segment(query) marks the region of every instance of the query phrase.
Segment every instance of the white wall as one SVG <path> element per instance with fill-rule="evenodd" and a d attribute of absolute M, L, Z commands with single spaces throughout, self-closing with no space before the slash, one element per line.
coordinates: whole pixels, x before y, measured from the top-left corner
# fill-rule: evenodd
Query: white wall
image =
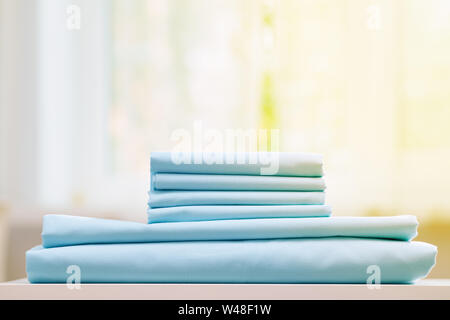
<path fill-rule="evenodd" d="M 0 0 L 0 140 L 0 281 L 5 279 L 9 223 L 8 212 L 13 203 L 17 203 L 24 207 L 33 206 L 36 201 L 36 163 L 37 125 L 36 121 L 38 100 L 36 71 L 37 63 L 37 37 L 36 2 L 23 0 Z"/>
<path fill-rule="evenodd" d="M 35 201 L 36 172 L 36 155 L 37 125 L 35 120 L 37 116 L 37 103 L 38 99 L 36 70 L 37 66 L 37 36 L 36 2 L 23 0 L 12 1 L 8 0 L 0 0 L 0 135 L 0 198 L 19 202 L 24 205 L 30 204 Z"/>
<path fill-rule="evenodd" d="M 0 200 L 14 207 L 13 220 L 19 223 L 34 220 L 39 221 L 42 214 L 38 210 L 70 208 L 94 181 L 101 179 L 105 143 L 104 136 L 105 110 L 109 100 L 109 36 L 108 31 L 109 1 L 70 0 L 43 0 L 37 1 L 17 0 L 0 0 L 0 191 Z M 80 29 L 70 29 L 67 24 L 72 14 L 67 8 L 74 5 L 80 9 Z"/>

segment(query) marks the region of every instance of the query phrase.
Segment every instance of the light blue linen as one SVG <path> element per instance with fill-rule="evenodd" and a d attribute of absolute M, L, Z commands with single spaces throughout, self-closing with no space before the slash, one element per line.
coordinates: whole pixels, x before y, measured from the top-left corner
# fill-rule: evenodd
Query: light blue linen
<path fill-rule="evenodd" d="M 178 157 L 181 153 L 161 152 L 151 152 L 151 172 L 172 173 L 220 174 L 251 175 L 264 175 L 264 169 L 276 168 L 276 171 L 267 175 L 292 176 L 319 177 L 323 175 L 322 165 L 323 161 L 322 156 L 318 154 L 289 152 L 269 153 L 260 152 L 258 153 L 210 153 L 186 153 L 188 161 L 184 161 L 180 163 Z M 222 159 L 222 164 L 213 163 L 212 159 Z M 175 163 L 172 159 L 172 155 L 176 158 Z"/>
<path fill-rule="evenodd" d="M 417 230 L 417 219 L 413 216 L 373 217 L 345 217 L 311 218 L 252 219 L 228 220 L 147 224 L 133 222 L 62 215 L 45 215 L 43 222 L 42 240 L 44 247 L 52 247 L 85 244 L 116 243 L 187 241 L 198 240 L 235 240 L 258 239 L 295 238 L 313 238 L 338 236 L 383 238 L 403 240 L 409 240 L 416 236 Z"/>
<path fill-rule="evenodd" d="M 49 248 L 36 247 L 26 252 L 26 269 L 30 283 L 66 283 L 68 277 L 67 268 L 72 265 L 80 267 L 81 283 L 358 283 L 365 284 L 369 275 L 367 267 L 375 265 L 380 268 L 381 283 L 409 283 L 426 276 L 435 262 L 436 247 L 425 243 L 374 239 L 336 238 L 266 240 L 174 242 L 127 244 L 85 245 Z"/>
<path fill-rule="evenodd" d="M 279 191 L 157 191 L 151 190 L 149 193 L 149 200 L 148 205 L 152 208 L 197 205 L 322 205 L 325 201 L 325 192 L 303 192 L 291 191 L 287 192 Z"/>
<path fill-rule="evenodd" d="M 148 223 L 172 222 L 193 221 L 221 220 L 228 219 L 246 219 L 269 218 L 289 218 L 312 217 L 327 217 L 331 215 L 331 207 L 326 205 L 272 205 L 268 206 L 260 205 L 234 205 L 229 206 L 225 205 L 217 205 L 213 206 L 182 206 L 162 208 L 148 208 Z"/>
<path fill-rule="evenodd" d="M 185 174 L 155 173 L 152 178 L 152 185 L 155 190 L 240 190 L 263 191 L 321 191 L 325 190 L 325 183 L 323 178 L 288 177 L 272 176 L 227 175 L 197 174 Z"/>

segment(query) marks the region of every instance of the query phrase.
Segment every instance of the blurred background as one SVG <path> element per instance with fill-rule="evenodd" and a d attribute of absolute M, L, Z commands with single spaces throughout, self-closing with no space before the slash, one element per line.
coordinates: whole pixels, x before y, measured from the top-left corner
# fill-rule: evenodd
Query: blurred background
<path fill-rule="evenodd" d="M 324 154 L 329 203 L 337 215 L 372 215 L 414 214 L 420 222 L 418 239 L 438 245 L 438 263 L 429 277 L 450 278 L 450 1 L 446 0 L 155 0 L 0 0 L 0 281 L 25 277 L 25 250 L 40 243 L 41 216 L 50 213 L 84 215 L 146 222 L 146 208 L 149 173 L 149 155 L 151 151 L 172 149 L 171 133 L 179 127 L 191 131 L 195 122 L 200 121 L 205 129 L 280 129 L 280 151 L 310 151 Z"/>

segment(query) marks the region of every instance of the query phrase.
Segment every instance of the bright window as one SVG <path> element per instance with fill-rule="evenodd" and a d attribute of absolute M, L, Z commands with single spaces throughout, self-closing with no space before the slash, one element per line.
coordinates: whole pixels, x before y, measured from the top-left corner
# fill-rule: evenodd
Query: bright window
<path fill-rule="evenodd" d="M 194 123 L 201 122 L 206 129 L 280 129 L 280 149 L 286 151 L 316 151 L 325 155 L 329 202 L 335 209 L 335 214 L 402 213 L 424 214 L 450 211 L 450 199 L 446 193 L 446 181 L 450 180 L 450 173 L 442 159 L 450 157 L 450 131 L 447 124 L 450 113 L 450 44 L 449 2 L 444 0 L 410 0 L 354 0 L 342 1 L 320 0 L 249 1 L 233 0 L 196 0 L 188 1 L 144 0 L 82 1 L 82 25 L 79 31 L 70 32 L 60 27 L 67 4 L 45 0 L 41 2 L 39 66 L 39 99 L 38 191 L 41 202 L 49 206 L 85 208 L 94 207 L 109 213 L 142 215 L 146 205 L 150 151 L 172 149 L 171 134 L 177 129 L 193 130 Z"/>
<path fill-rule="evenodd" d="M 192 130 L 193 123 L 200 120 L 208 127 L 223 130 L 227 128 L 279 128 L 281 132 L 281 149 L 292 151 L 310 150 L 325 153 L 329 185 L 329 200 L 344 214 L 390 210 L 426 210 L 433 203 L 439 207 L 450 207 L 440 190 L 427 191 L 424 185 L 441 183 L 442 176 L 430 174 L 427 163 L 450 147 L 446 122 L 450 115 L 448 82 L 450 75 L 450 23 L 447 18 L 450 7 L 447 1 L 433 0 L 424 7 L 422 1 L 345 1 L 205 1 L 116 1 L 112 8 L 112 88 L 113 98 L 109 116 L 113 167 L 117 172 L 142 174 L 148 170 L 148 153 L 152 150 L 171 150 L 170 134 L 177 128 Z M 410 205 L 411 196 L 417 201 Z"/>

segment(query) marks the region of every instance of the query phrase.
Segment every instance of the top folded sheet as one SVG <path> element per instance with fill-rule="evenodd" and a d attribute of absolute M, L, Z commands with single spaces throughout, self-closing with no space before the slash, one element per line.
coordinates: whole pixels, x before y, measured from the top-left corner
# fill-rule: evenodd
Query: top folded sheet
<path fill-rule="evenodd" d="M 175 152 L 151 152 L 151 172 L 170 173 L 222 174 L 249 175 L 269 175 L 286 176 L 309 177 L 321 177 L 323 174 L 322 164 L 323 164 L 322 156 L 318 154 L 308 153 L 286 152 L 251 152 L 233 153 L 195 152 L 191 153 Z"/>

